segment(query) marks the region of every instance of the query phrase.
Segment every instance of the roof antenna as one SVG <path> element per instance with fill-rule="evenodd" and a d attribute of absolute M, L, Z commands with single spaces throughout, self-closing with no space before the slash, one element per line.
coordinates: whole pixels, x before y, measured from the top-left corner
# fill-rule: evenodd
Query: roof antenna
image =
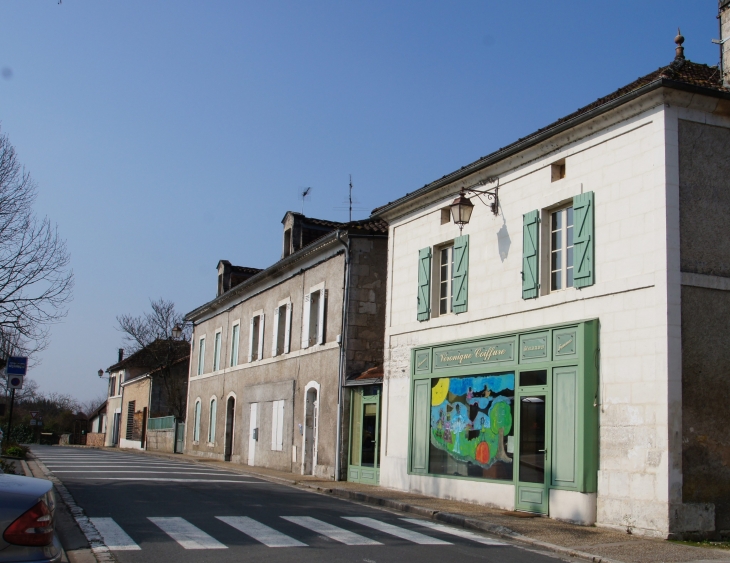
<path fill-rule="evenodd" d="M 306 198 L 310 196 L 312 188 L 313 187 L 307 187 L 302 190 L 302 191 L 300 195 L 302 202 L 301 210 L 301 214 L 304 215 L 303 210 L 304 212 L 304 205 Z"/>
<path fill-rule="evenodd" d="M 349 221 L 352 222 L 352 203 L 353 205 L 352 194 L 353 187 L 352 180 L 352 176 L 350 173 L 349 178 L 350 179 L 349 186 Z"/>

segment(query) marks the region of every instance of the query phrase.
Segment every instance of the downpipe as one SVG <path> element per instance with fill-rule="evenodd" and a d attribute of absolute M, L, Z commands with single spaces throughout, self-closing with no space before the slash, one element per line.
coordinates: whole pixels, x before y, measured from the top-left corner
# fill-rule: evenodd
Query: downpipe
<path fill-rule="evenodd" d="M 340 335 L 340 350 L 338 372 L 338 392 L 336 438 L 335 463 L 335 481 L 339 481 L 341 476 L 340 465 L 342 432 L 341 428 L 342 418 L 343 396 L 344 373 L 346 361 L 346 340 L 347 317 L 349 298 L 350 262 L 350 240 L 348 235 L 346 243 L 341 238 L 341 231 L 337 230 L 336 235 L 337 241 L 345 247 L 345 261 L 344 286 L 342 312 L 342 327 Z"/>

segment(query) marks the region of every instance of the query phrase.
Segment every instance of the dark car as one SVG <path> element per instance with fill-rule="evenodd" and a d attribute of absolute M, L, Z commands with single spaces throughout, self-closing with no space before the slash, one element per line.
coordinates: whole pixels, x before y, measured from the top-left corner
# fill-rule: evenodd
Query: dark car
<path fill-rule="evenodd" d="M 61 561 L 62 551 L 60 543 L 55 532 L 54 523 L 55 500 L 52 483 L 46 480 L 7 474 L 0 474 L 0 529 L 2 534 L 0 538 L 0 563 L 11 562 L 24 562 L 53 563 Z"/>

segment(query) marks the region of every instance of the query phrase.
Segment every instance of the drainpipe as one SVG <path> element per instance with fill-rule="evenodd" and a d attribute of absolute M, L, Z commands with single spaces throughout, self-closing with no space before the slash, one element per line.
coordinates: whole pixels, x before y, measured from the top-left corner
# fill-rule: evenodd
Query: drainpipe
<path fill-rule="evenodd" d="M 346 362 L 346 345 L 347 315 L 349 299 L 350 259 L 350 241 L 348 236 L 346 243 L 340 238 L 341 231 L 337 230 L 336 234 L 338 242 L 345 247 L 344 296 L 343 294 L 342 317 L 342 326 L 340 338 L 340 352 L 338 372 L 338 393 L 337 416 L 336 439 L 335 466 L 335 482 L 340 480 L 340 455 L 342 434 L 341 430 L 343 399 L 343 390 L 344 374 Z"/>

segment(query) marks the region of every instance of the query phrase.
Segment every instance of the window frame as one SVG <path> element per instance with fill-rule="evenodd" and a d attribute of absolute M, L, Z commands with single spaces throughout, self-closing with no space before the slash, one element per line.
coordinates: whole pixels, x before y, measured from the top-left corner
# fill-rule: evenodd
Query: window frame
<path fill-rule="evenodd" d="M 454 263 L 454 241 L 453 239 L 434 246 L 432 253 L 434 257 L 432 260 L 432 291 L 431 299 L 433 304 L 431 307 L 431 318 L 450 315 L 454 314 L 453 307 Z M 441 313 L 441 288 L 443 283 L 441 274 L 442 270 L 442 253 L 445 249 L 448 253 L 450 260 L 447 264 L 448 279 L 447 282 L 447 291 L 449 295 L 447 297 L 448 308 L 447 312 Z"/>
<path fill-rule="evenodd" d="M 553 230 L 552 223 L 554 213 L 561 212 L 573 207 L 573 198 L 568 198 L 548 208 L 544 208 L 540 214 L 540 243 L 541 247 L 539 251 L 539 276 L 540 286 L 539 295 L 543 296 L 575 288 L 575 278 L 572 286 L 566 286 L 563 282 L 563 287 L 559 289 L 553 289 L 552 280 L 552 256 L 553 252 L 552 237 Z M 567 246 L 567 212 L 564 216 L 566 220 L 561 230 L 563 242 L 562 248 L 563 264 L 561 271 L 561 278 L 564 283 L 567 277 L 567 248 L 574 248 L 575 240 L 575 225 L 572 226 L 573 233 L 573 245 Z M 573 263 L 576 255 L 573 251 Z M 574 272 L 575 265 L 571 266 Z"/>
<path fill-rule="evenodd" d="M 249 326 L 249 340 L 248 363 L 259 361 L 263 359 L 264 341 L 265 315 L 262 308 L 252 314 Z M 254 346 L 255 344 L 256 357 L 254 357 Z"/>
<path fill-rule="evenodd" d="M 241 323 L 239 318 L 235 321 L 234 321 L 231 327 L 231 343 L 229 361 L 229 367 L 234 367 L 238 366 L 239 362 L 240 338 L 240 327 Z"/>
<path fill-rule="evenodd" d="M 204 370 L 205 366 L 204 367 L 205 357 L 205 344 L 206 336 L 204 335 L 199 337 L 198 350 L 198 358 L 197 375 L 199 376 L 205 374 Z"/>
<path fill-rule="evenodd" d="M 209 405 L 209 414 L 208 437 L 208 445 L 215 445 L 216 430 L 217 410 L 217 397 L 213 396 L 210 400 Z"/>
<path fill-rule="evenodd" d="M 280 301 L 274 310 L 272 336 L 272 357 L 283 355 L 290 352 L 291 330 L 291 325 L 292 305 L 291 298 L 289 297 Z"/>
<path fill-rule="evenodd" d="M 221 368 L 221 363 L 222 337 L 222 328 L 218 328 L 214 334 L 214 350 L 213 367 L 212 371 L 215 372 L 219 371 Z"/>
<path fill-rule="evenodd" d="M 194 405 L 193 418 L 193 443 L 198 445 L 200 438 L 200 427 L 202 407 L 202 402 L 199 396 L 195 401 Z"/>
<path fill-rule="evenodd" d="M 302 326 L 302 333 L 301 346 L 303 349 L 326 343 L 326 304 L 328 297 L 328 291 L 325 287 L 325 282 L 321 282 L 309 288 L 308 293 L 304 296 Z M 314 294 L 318 294 L 316 311 L 313 311 L 312 303 Z"/>

